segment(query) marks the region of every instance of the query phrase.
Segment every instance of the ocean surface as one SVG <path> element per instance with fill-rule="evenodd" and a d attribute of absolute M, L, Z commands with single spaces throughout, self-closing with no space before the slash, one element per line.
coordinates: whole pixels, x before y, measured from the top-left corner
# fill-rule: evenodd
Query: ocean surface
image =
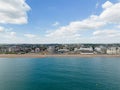
<path fill-rule="evenodd" d="M 48 57 L 44 58 L 0 58 L 0 90 L 120 90 L 120 58 L 98 57 L 89 58 L 71 57 Z"/>

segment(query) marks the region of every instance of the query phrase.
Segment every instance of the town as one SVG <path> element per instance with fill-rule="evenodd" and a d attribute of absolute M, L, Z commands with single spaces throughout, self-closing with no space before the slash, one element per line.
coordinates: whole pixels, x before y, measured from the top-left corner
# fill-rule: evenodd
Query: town
<path fill-rule="evenodd" d="M 44 55 L 59 54 L 71 54 L 69 55 L 76 54 L 101 54 L 120 55 L 120 44 L 7 44 L 9 45 L 5 44 L 7 45 L 0 45 L 0 54 L 29 54 L 31 53 Z"/>

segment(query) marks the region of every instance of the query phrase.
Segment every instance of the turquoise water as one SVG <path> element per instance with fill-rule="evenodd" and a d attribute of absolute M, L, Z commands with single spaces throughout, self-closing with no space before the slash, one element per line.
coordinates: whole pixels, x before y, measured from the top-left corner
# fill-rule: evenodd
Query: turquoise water
<path fill-rule="evenodd" d="M 0 90 L 120 90 L 120 58 L 78 58 L 72 57 L 74 58 L 61 57 L 57 58 L 53 57 L 48 57 L 46 58 L 13 58 L 15 59 L 9 58 L 1 58 L 0 61 Z"/>

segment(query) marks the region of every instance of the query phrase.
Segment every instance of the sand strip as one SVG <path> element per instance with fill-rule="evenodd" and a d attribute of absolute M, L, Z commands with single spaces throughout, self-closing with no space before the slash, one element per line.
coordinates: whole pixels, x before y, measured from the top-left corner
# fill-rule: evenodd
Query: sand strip
<path fill-rule="evenodd" d="M 71 55 L 63 55 L 65 54 L 59 55 L 58 54 L 52 55 L 47 55 L 33 54 L 0 54 L 0 58 L 38 58 L 51 57 L 119 57 L 120 59 L 120 55 L 81 55 L 79 54 L 75 55 L 77 54 Z"/>

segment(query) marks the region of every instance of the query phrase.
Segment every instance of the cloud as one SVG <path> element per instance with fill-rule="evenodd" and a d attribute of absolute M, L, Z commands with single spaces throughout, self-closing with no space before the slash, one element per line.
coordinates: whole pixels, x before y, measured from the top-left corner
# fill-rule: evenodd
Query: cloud
<path fill-rule="evenodd" d="M 25 1 L 26 0 L 0 0 L 0 23 L 6 24 L 10 23 L 8 24 L 23 24 L 27 23 L 27 17 L 28 19 L 27 14 L 27 13 L 30 9 L 30 8 Z"/>
<path fill-rule="evenodd" d="M 63 26 L 54 31 L 47 34 L 46 36 L 49 37 L 59 37 L 60 38 L 65 36 L 66 37 L 71 36 L 75 34 L 76 37 L 76 33 L 77 35 L 79 31 L 87 30 L 100 28 L 101 27 L 105 25 L 106 23 L 102 21 L 100 21 L 98 16 L 94 15 L 91 15 L 90 17 L 84 20 L 80 21 L 76 21 L 72 22 L 68 25 L 67 26 Z"/>
<path fill-rule="evenodd" d="M 11 37 L 12 36 L 16 36 L 16 32 L 10 32 Z"/>
<path fill-rule="evenodd" d="M 0 23 L 1 25 L 12 24 L 26 24 L 28 22 L 28 18 L 27 13 L 31 8 L 29 7 L 25 1 L 27 0 L 0 0 Z M 12 28 L 8 28 L 1 26 L 0 27 L 0 39 L 1 37 L 0 42 L 3 43 L 15 43 L 24 41 L 22 39 L 21 41 L 21 37 L 17 36 L 16 32 L 14 32 Z"/>
<path fill-rule="evenodd" d="M 46 37 L 53 39 L 57 41 L 58 40 L 60 41 L 61 40 L 65 41 L 67 39 L 71 41 L 76 40 L 81 40 L 82 42 L 82 38 L 84 40 L 82 36 L 86 36 L 81 34 L 83 33 L 81 32 L 86 32 L 86 33 L 90 31 L 90 30 L 92 31 L 96 30 L 94 31 L 96 32 L 94 32 L 92 37 L 86 38 L 88 39 L 87 41 L 91 38 L 96 36 L 98 35 L 100 36 L 105 35 L 109 36 L 113 37 L 111 36 L 116 36 L 116 38 L 118 37 L 120 32 L 117 30 L 103 30 L 111 24 L 114 25 L 114 24 L 118 24 L 120 21 L 120 3 L 116 3 L 114 4 L 109 1 L 107 1 L 102 5 L 103 11 L 98 15 L 92 15 L 87 18 L 80 21 L 73 21 L 68 24 L 69 25 L 59 27 L 59 28 L 53 31 L 46 34 Z M 97 30 L 99 30 L 99 31 L 95 31 Z M 96 39 L 95 41 L 97 41 Z M 70 38 L 71 37 L 73 38 Z M 104 40 L 103 41 L 104 43 Z"/>
<path fill-rule="evenodd" d="M 106 2 L 102 5 L 102 6 L 104 10 L 103 11 L 100 15 L 100 17 L 99 15 L 100 19 L 108 23 L 116 23 L 114 24 L 118 23 L 116 24 L 120 23 L 120 2 L 115 4 L 112 3 L 108 1 Z"/>
<path fill-rule="evenodd" d="M 8 31 L 11 30 L 11 29 L 3 27 L 0 27 L 0 32 L 3 32 L 1 33 L 0 34 L 0 39 L 1 43 L 2 43 L 7 40 L 8 40 L 12 41 L 9 39 L 13 39 L 16 38 L 16 32 L 12 31 Z"/>
<path fill-rule="evenodd" d="M 0 26 L 0 32 L 2 32 L 6 29 L 4 27 Z"/>
<path fill-rule="evenodd" d="M 119 2 L 114 4 L 109 1 L 107 1 L 102 5 L 103 11 L 98 15 L 91 15 L 86 18 L 82 20 L 74 21 L 72 21 L 67 25 L 59 27 L 56 29 L 51 31 L 47 31 L 47 33 L 42 37 L 32 34 L 28 33 L 23 35 L 25 37 L 20 37 L 16 36 L 16 32 L 10 31 L 4 33 L 4 35 L 0 35 L 1 40 L 3 40 L 3 42 L 16 42 L 21 43 L 19 42 L 26 43 L 118 43 L 120 42 L 119 36 L 120 38 L 120 30 L 118 29 L 120 21 L 120 4 Z M 8 19 L 2 20 L 8 23 L 13 23 L 10 21 L 15 19 L 16 21 L 18 21 L 18 23 L 14 22 L 17 24 L 21 24 L 21 21 L 18 20 L 19 18 L 18 19 L 19 14 L 16 18 L 14 17 L 8 22 Z M 25 14 L 25 18 L 27 17 L 27 13 L 26 12 L 31 8 L 28 8 L 29 6 L 25 9 L 24 14 Z M 59 24 L 59 22 L 56 22 L 52 25 L 54 26 L 58 26 Z M 13 2 L 14 0 L 4 0 L 1 2 L 10 1 Z M 12 36 L 14 36 L 17 37 L 13 39 L 9 37 Z M 23 0 L 17 0 L 20 1 L 24 1 L 25 4 L 25 1 Z M 9 11 L 8 14 L 5 14 L 9 16 Z M 6 36 L 6 39 L 3 38 Z M 8 3 L 9 4 L 11 2 L 8 2 Z M 11 9 L 10 12 L 12 12 Z M 4 27 L 3 30 L 4 32 Z M 0 10 L 1 12 L 1 8 Z M 0 22 L 1 24 L 1 20 Z M 20 15 L 21 17 L 21 14 Z M 33 38 L 35 39 L 32 39 Z"/>
<path fill-rule="evenodd" d="M 120 29 L 120 25 L 117 25 L 116 28 Z"/>
<path fill-rule="evenodd" d="M 98 30 L 94 32 L 93 33 L 94 36 L 103 37 L 118 37 L 119 36 L 120 38 L 120 31 L 116 30 Z"/>
<path fill-rule="evenodd" d="M 110 1 L 106 1 L 102 6 L 103 9 L 105 9 L 109 8 L 113 5 Z"/>
<path fill-rule="evenodd" d="M 53 26 L 59 26 L 61 24 L 58 22 L 56 22 L 51 25 Z"/>
<path fill-rule="evenodd" d="M 92 35 L 91 40 L 97 43 L 120 43 L 120 38 L 119 40 L 120 35 L 120 31 L 118 30 L 98 30 L 94 32 L 93 33 L 93 37 Z"/>
<path fill-rule="evenodd" d="M 33 34 L 24 34 L 25 37 L 30 38 L 35 38 L 37 36 Z"/>

